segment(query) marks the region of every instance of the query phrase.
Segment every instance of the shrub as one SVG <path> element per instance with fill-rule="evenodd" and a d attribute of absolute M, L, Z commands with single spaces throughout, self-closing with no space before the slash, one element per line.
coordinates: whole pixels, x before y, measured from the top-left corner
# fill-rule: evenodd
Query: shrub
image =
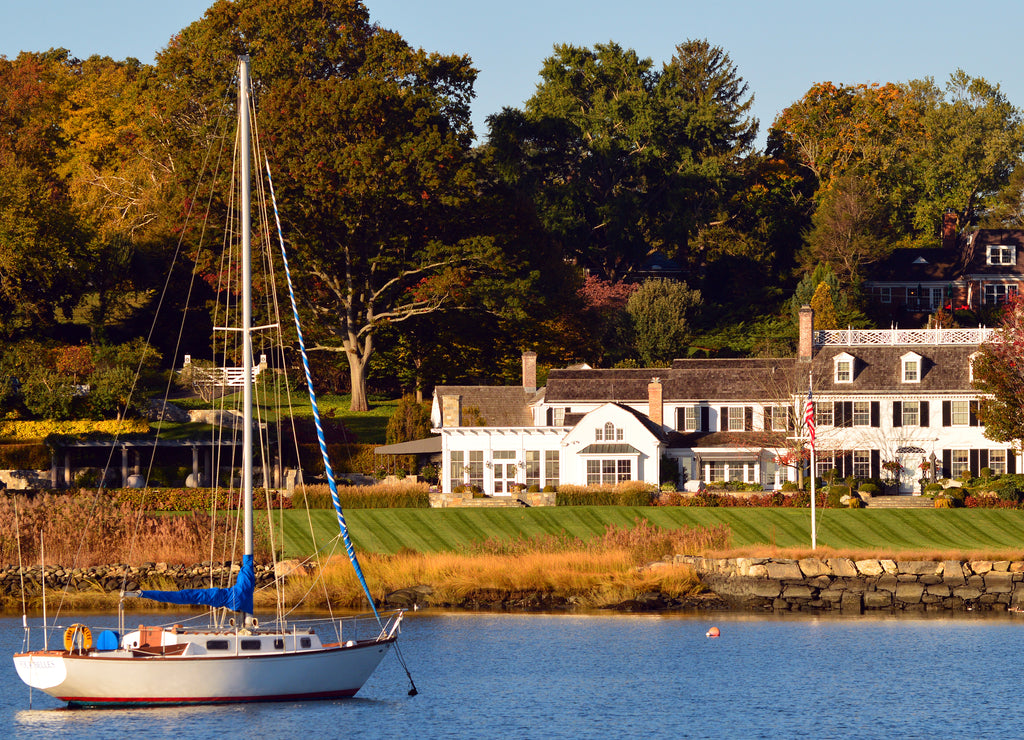
<path fill-rule="evenodd" d="M 989 467 L 983 467 L 980 471 L 980 476 L 985 479 L 989 479 L 993 477 L 993 470 Z"/>
<path fill-rule="evenodd" d="M 1016 503 L 1019 502 L 1024 494 L 1024 475 L 1010 474 L 1012 475 L 1004 475 L 997 479 L 988 483 L 988 487 L 995 492 L 999 499 Z"/>
<path fill-rule="evenodd" d="M 958 507 L 963 506 L 967 493 L 965 488 L 954 487 L 944 489 L 943 496 L 950 501 L 953 507 Z"/>
<path fill-rule="evenodd" d="M 861 483 L 858 490 L 863 493 L 870 495 L 877 495 L 880 490 L 879 486 L 873 483 L 867 482 L 869 483 Z"/>
<path fill-rule="evenodd" d="M 632 481 L 613 485 L 580 486 L 566 485 L 558 487 L 556 495 L 556 505 L 564 506 L 616 505 L 621 506 L 649 506 L 654 505 L 658 489 L 648 484 L 637 481 Z"/>
<path fill-rule="evenodd" d="M 386 508 L 429 508 L 429 485 L 424 482 L 403 481 L 396 484 L 377 484 L 366 486 L 337 486 L 339 500 L 343 509 Z M 290 501 L 293 508 L 325 509 L 333 509 L 329 487 L 325 485 L 308 485 L 303 490 L 297 488 Z M 465 492 L 469 490 L 466 486 L 457 486 L 455 492 Z"/>
<path fill-rule="evenodd" d="M 926 483 L 923 489 L 923 493 L 927 495 L 935 495 L 940 493 L 944 490 L 942 485 L 938 483 Z"/>
<path fill-rule="evenodd" d="M 842 506 L 841 499 L 844 496 L 851 496 L 851 490 L 849 486 L 841 485 L 833 485 L 828 487 L 827 494 L 827 504 L 829 508 L 839 508 Z"/>
<path fill-rule="evenodd" d="M 794 492 L 798 490 L 798 488 L 796 484 L 790 481 L 785 481 L 781 486 L 781 491 L 788 493 Z"/>
<path fill-rule="evenodd" d="M 45 444 L 39 443 L 33 444 L 27 443 L 25 444 L 14 444 L 0 445 L 0 469 L 15 470 L 44 470 L 50 467 L 51 452 Z"/>

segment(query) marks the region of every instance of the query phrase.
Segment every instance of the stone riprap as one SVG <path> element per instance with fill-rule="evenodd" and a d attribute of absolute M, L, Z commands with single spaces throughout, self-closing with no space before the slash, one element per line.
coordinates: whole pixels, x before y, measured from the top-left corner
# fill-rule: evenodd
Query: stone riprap
<path fill-rule="evenodd" d="M 903 561 L 888 559 L 808 558 L 799 559 L 743 558 L 716 559 L 690 556 L 675 556 L 675 562 L 691 565 L 708 589 L 734 608 L 785 611 L 819 610 L 858 614 L 868 611 L 960 611 L 983 610 L 994 611 L 1024 608 L 1024 561 Z"/>
<path fill-rule="evenodd" d="M 114 565 L 79 568 L 66 568 L 59 565 L 45 566 L 45 586 L 48 593 L 66 589 L 72 592 L 118 593 L 122 590 L 131 591 L 143 588 L 174 590 L 188 588 L 208 588 L 211 584 L 211 570 L 209 565 L 184 566 L 153 563 L 140 566 Z M 0 568 L 0 595 L 20 598 L 23 584 L 26 597 L 40 596 L 43 591 L 43 570 L 37 565 L 29 567 L 7 566 Z M 240 566 L 236 565 L 213 567 L 212 583 L 217 586 L 230 585 Z M 272 584 L 274 580 L 274 566 L 255 565 L 256 587 Z"/>

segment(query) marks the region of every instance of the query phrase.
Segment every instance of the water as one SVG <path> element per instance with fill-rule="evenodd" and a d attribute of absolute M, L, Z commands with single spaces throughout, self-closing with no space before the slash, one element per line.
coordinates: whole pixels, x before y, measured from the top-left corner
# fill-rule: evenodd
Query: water
<path fill-rule="evenodd" d="M 7 657 L 0 660 L 0 723 L 13 737 L 174 738 L 254 737 L 439 738 L 675 738 L 1018 737 L 1024 726 L 1024 707 L 1017 698 L 1019 657 L 1024 653 L 1024 616 L 925 619 L 897 618 L 758 617 L 716 614 L 696 616 L 565 616 L 409 615 L 400 644 L 420 694 L 409 698 L 406 676 L 391 654 L 355 699 L 341 701 L 121 710 L 70 710 L 38 691 L 30 696 Z M 0 650 L 5 657 L 22 647 L 21 619 L 0 619 Z M 706 639 L 705 633 L 712 624 L 722 629 L 720 639 Z"/>

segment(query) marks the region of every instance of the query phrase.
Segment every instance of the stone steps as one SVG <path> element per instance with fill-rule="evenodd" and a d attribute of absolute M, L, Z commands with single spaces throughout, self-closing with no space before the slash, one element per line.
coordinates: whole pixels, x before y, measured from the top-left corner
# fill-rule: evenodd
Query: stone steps
<path fill-rule="evenodd" d="M 870 508 L 899 508 L 901 509 L 934 508 L 934 501 L 930 498 L 921 496 L 905 495 L 874 495 L 866 500 L 866 505 Z"/>

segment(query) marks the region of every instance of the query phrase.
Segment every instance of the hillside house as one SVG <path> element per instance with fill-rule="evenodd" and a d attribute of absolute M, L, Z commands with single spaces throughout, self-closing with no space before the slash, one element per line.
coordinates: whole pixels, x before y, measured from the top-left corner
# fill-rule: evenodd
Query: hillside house
<path fill-rule="evenodd" d="M 964 308 L 974 310 L 998 305 L 1019 292 L 1024 282 L 1024 230 L 979 229 L 959 237 L 947 217 L 942 248 L 896 250 L 888 259 L 876 266 L 864 284 L 865 293 L 881 308 L 887 308 L 893 320 L 897 322 L 909 314 L 931 314 L 940 307 L 950 310 Z"/>

